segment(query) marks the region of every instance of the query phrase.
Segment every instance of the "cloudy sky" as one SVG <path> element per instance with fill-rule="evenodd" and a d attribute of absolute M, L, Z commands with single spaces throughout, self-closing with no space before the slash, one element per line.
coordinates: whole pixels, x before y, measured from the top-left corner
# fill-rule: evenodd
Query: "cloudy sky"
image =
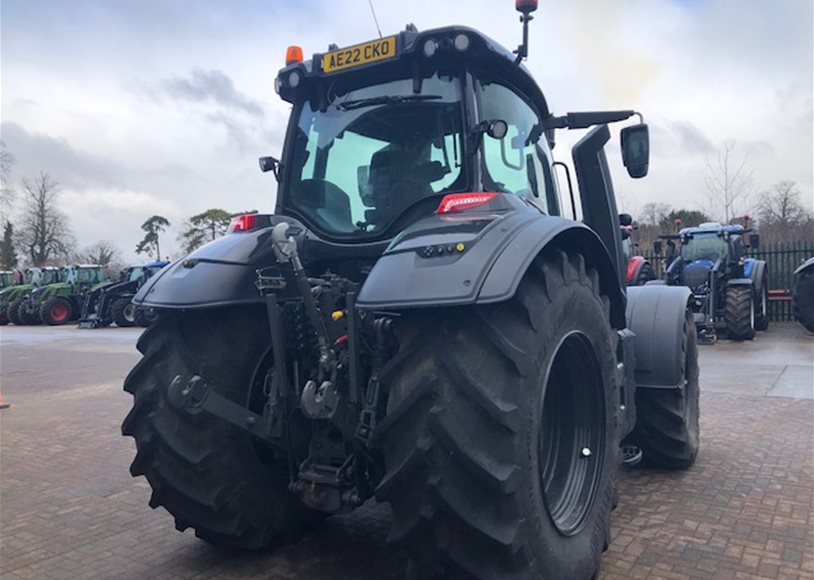
<path fill-rule="evenodd" d="M 276 191 L 274 179 L 257 171 L 257 156 L 280 153 L 288 107 L 276 98 L 272 83 L 289 44 L 300 44 L 308 55 L 325 50 L 330 42 L 345 46 L 377 36 L 366 0 L 120 0 L 1 0 L 0 112 L 2 137 L 16 159 L 11 182 L 47 170 L 62 186 L 61 202 L 81 246 L 106 238 L 120 246 L 126 259 L 133 259 L 142 220 L 156 213 L 174 222 L 161 246 L 177 251 L 177 228 L 185 217 L 212 207 L 272 212 Z M 632 108 L 642 111 L 651 126 L 652 159 L 650 177 L 633 182 L 616 170 L 616 186 L 625 207 L 634 212 L 650 200 L 706 210 L 705 165 L 727 139 L 736 141 L 736 157 L 749 156 L 757 192 L 780 180 L 796 180 L 808 205 L 812 206 L 812 0 L 542 0 L 532 28 L 530 66 L 555 113 L 578 110 Z M 512 0 L 374 0 L 383 33 L 394 33 L 413 21 L 421 30 L 453 23 L 474 26 L 510 48 L 519 42 L 520 30 Z M 564 161 L 576 136 L 563 135 L 554 153 Z"/>

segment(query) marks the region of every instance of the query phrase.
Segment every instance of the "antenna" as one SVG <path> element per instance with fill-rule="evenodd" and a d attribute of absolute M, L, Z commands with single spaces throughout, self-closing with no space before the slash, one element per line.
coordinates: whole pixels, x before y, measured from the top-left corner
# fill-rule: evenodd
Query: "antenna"
<path fill-rule="evenodd" d="M 382 38 L 383 37 L 378 21 L 372 0 L 368 0 L 368 1 L 377 30 L 380 38 Z"/>

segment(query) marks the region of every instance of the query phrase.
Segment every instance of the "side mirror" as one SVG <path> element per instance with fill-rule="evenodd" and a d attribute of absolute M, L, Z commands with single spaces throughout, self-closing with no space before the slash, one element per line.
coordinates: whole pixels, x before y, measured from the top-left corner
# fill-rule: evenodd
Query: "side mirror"
<path fill-rule="evenodd" d="M 662 253 L 663 249 L 661 240 L 655 240 L 653 243 L 653 248 L 654 254 L 659 257 Z"/>
<path fill-rule="evenodd" d="M 275 174 L 275 178 L 279 179 L 278 171 L 280 163 L 279 160 L 271 156 L 265 156 L 259 158 L 259 162 L 260 170 L 265 173 L 271 171 Z"/>
<path fill-rule="evenodd" d="M 647 175 L 649 166 L 649 135 L 648 126 L 644 123 L 627 127 L 621 129 L 621 145 L 623 161 L 624 165 L 627 169 L 629 174 L 632 178 L 640 178 Z"/>
<path fill-rule="evenodd" d="M 759 234 L 755 233 L 751 233 L 749 237 L 749 247 L 752 249 L 759 249 L 760 245 L 760 238 Z"/>
<path fill-rule="evenodd" d="M 500 120 L 496 120 L 492 121 L 488 121 L 486 128 L 486 133 L 491 137 L 498 140 L 501 140 L 505 138 L 508 132 L 508 125 L 506 121 Z"/>
<path fill-rule="evenodd" d="M 633 219 L 631 215 L 626 213 L 620 213 L 619 216 L 619 222 L 621 226 L 633 226 Z"/>

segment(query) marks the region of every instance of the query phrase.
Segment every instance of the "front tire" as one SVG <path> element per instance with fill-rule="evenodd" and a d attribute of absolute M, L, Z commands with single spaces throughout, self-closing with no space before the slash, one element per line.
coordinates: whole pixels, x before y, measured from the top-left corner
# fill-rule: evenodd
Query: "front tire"
<path fill-rule="evenodd" d="M 136 325 L 136 305 L 132 303 L 131 299 L 127 298 L 122 298 L 115 301 L 111 308 L 111 317 L 113 322 L 119 327 L 131 327 Z"/>
<path fill-rule="evenodd" d="M 39 311 L 36 304 L 29 298 L 25 298 L 19 304 L 17 310 L 17 317 L 19 320 L 19 324 L 24 325 L 38 325 L 42 322 Z"/>
<path fill-rule="evenodd" d="M 513 299 L 501 304 L 406 314 L 398 326 L 400 349 L 383 380 L 389 391 L 388 414 L 377 431 L 385 453 L 386 473 L 375 495 L 391 504 L 395 521 L 389 539 L 400 540 L 410 550 L 412 571 L 420 578 L 464 572 L 477 578 L 565 578 L 583 580 L 597 575 L 602 550 L 609 544 L 609 522 L 619 450 L 616 412 L 618 393 L 615 374 L 614 333 L 609 322 L 607 297 L 601 295 L 598 274 L 585 266 L 582 255 L 549 250 L 533 263 Z"/>
<path fill-rule="evenodd" d="M 753 298 L 753 289 L 749 286 L 731 286 L 726 290 L 725 323 L 728 337 L 733 340 L 752 340 L 755 335 L 755 306 Z"/>
<path fill-rule="evenodd" d="M 46 300 L 40 308 L 40 318 L 46 324 L 52 326 L 63 325 L 69 322 L 73 319 L 73 308 L 70 301 L 62 297 L 55 296 Z"/>
<path fill-rule="evenodd" d="M 10 302 L 7 308 L 7 314 L 9 321 L 13 324 L 18 326 L 23 324 L 19 314 L 20 304 L 21 306 L 23 298 L 19 298 Z"/>
<path fill-rule="evenodd" d="M 650 466 L 671 469 L 685 469 L 693 465 L 698 454 L 700 435 L 700 394 L 697 337 L 692 312 L 687 310 L 684 325 L 684 336 L 681 352 L 683 373 L 681 379 L 681 386 L 677 388 L 637 388 L 636 395 L 637 423 L 629 440 L 642 450 L 645 463 Z"/>
<path fill-rule="evenodd" d="M 150 507 L 162 506 L 174 516 L 178 531 L 192 527 L 199 538 L 223 547 L 256 550 L 297 540 L 322 516 L 306 508 L 297 497 L 288 491 L 288 469 L 284 459 L 272 460 L 270 452 L 261 456 L 252 437 L 247 433 L 205 412 L 193 414 L 176 409 L 167 399 L 168 386 L 177 374 L 187 379 L 197 374 L 209 380 L 218 393 L 241 405 L 247 404 L 250 390 L 257 385 L 257 370 L 267 354 L 270 341 L 262 308 L 223 309 L 168 314 L 141 335 L 137 346 L 144 356 L 126 378 L 123 388 L 134 396 L 134 406 L 122 424 L 122 434 L 135 437 L 138 452 L 131 466 L 132 476 L 145 475 L 153 490 Z"/>
<path fill-rule="evenodd" d="M 792 294 L 792 306 L 795 317 L 809 332 L 814 333 L 814 269 L 810 268 L 798 274 L 794 286 Z"/>

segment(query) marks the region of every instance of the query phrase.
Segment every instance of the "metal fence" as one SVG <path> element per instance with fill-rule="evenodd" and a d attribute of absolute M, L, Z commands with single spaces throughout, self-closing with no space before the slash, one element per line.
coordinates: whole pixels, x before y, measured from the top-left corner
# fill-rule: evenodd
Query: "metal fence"
<path fill-rule="evenodd" d="M 791 305 L 791 290 L 793 283 L 793 271 L 805 260 L 814 256 L 814 240 L 808 241 L 789 242 L 764 245 L 758 249 L 747 249 L 748 255 L 757 259 L 766 261 L 769 273 L 770 303 L 770 315 L 772 321 L 794 321 Z M 663 273 L 667 266 L 665 256 L 645 255 L 653 266 L 658 278 L 662 277 Z"/>

